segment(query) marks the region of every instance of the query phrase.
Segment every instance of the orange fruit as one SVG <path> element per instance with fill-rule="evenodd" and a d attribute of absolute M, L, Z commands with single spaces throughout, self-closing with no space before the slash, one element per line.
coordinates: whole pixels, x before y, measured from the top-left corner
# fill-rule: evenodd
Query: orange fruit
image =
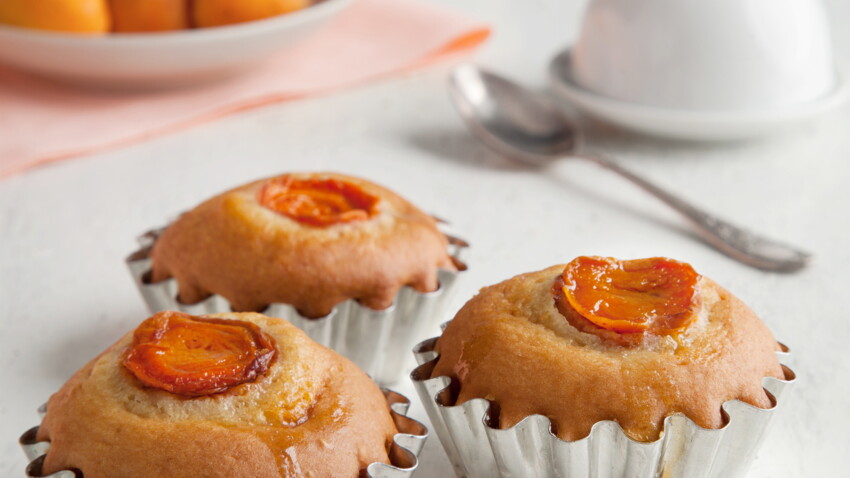
<path fill-rule="evenodd" d="M 22 27 L 66 32 L 89 33 L 104 33 L 110 30 L 111 22 L 107 5 L 107 0 L 0 0 L 0 23 Z"/>
<path fill-rule="evenodd" d="M 303 9 L 311 4 L 311 0 L 194 0 L 193 4 L 194 26 L 199 27 L 208 27 L 225 25 L 262 19 Z"/>
<path fill-rule="evenodd" d="M 113 32 L 145 32 L 177 30 L 190 28 L 189 0 L 108 0 L 113 22 Z"/>

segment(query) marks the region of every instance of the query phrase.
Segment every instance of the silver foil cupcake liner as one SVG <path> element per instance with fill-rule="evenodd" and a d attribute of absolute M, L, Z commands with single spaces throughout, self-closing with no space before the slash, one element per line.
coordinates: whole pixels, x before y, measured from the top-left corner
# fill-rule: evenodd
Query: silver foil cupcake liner
<path fill-rule="evenodd" d="M 368 465 L 360 476 L 370 478 L 411 478 L 418 466 L 418 456 L 421 451 L 428 436 L 428 430 L 423 424 L 407 416 L 410 401 L 405 396 L 387 389 L 382 389 L 398 432 L 394 437 L 388 453 L 391 463 L 372 463 Z M 26 478 L 85 478 L 84 473 L 80 470 L 62 470 L 45 476 L 42 471 L 44 462 L 50 447 L 50 442 L 36 441 L 39 426 L 27 430 L 20 438 L 19 443 L 29 461 L 26 471 Z M 42 418 L 46 412 L 46 406 L 42 405 L 38 410 Z"/>
<path fill-rule="evenodd" d="M 377 311 L 363 306 L 355 300 L 349 300 L 337 305 L 330 314 L 321 318 L 305 318 L 290 304 L 274 303 L 261 312 L 266 315 L 284 319 L 306 332 L 311 339 L 338 352 L 351 360 L 380 384 L 390 384 L 399 379 L 404 371 L 410 370 L 405 365 L 410 349 L 434 323 L 434 318 L 442 316 L 444 306 L 451 296 L 450 292 L 460 273 L 466 269 L 462 256 L 469 245 L 464 240 L 450 234 L 441 223 L 441 230 L 449 239 L 449 253 L 458 266 L 458 271 L 438 270 L 439 288 L 433 292 L 421 293 L 407 287 L 402 288 L 389 308 Z M 125 259 L 137 286 L 152 313 L 164 310 L 176 310 L 195 315 L 232 312 L 231 306 L 225 297 L 215 294 L 196 304 L 183 304 L 178 299 L 178 284 L 174 278 L 152 284 L 148 279 L 151 266 L 150 253 L 156 240 L 164 229 L 149 231 L 139 238 L 141 248 Z"/>
<path fill-rule="evenodd" d="M 795 373 L 787 366 L 782 364 L 785 379 L 765 378 L 762 383 L 774 405 L 771 409 L 761 409 L 737 400 L 728 401 L 721 405 L 725 425 L 718 429 L 704 429 L 682 414 L 669 416 L 665 419 L 661 438 L 652 442 L 639 442 L 628 437 L 617 422 L 611 421 L 596 422 L 587 437 L 573 441 L 562 440 L 553 433 L 550 419 L 540 415 L 529 416 L 511 428 L 498 429 L 498 406 L 489 400 L 475 399 L 456 405 L 460 384 L 445 376 L 431 377 L 438 358 L 435 337 L 422 342 L 413 350 L 420 365 L 410 375 L 437 435 L 459 477 L 588 478 L 722 478 L 741 477 L 746 473 L 765 435 L 783 395 L 795 382 Z M 782 351 L 776 353 L 783 362 L 790 352 L 781 344 Z"/>

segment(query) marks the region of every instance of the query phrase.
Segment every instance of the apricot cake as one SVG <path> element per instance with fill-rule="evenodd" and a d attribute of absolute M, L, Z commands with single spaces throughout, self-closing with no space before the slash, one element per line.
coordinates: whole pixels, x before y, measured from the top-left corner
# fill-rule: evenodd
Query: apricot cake
<path fill-rule="evenodd" d="M 254 182 L 220 194 L 184 214 L 167 228 L 153 245 L 150 281 L 156 283 L 174 277 L 178 285 L 180 302 L 188 304 L 199 302 L 213 294 L 224 296 L 235 311 L 261 311 L 272 303 L 290 304 L 306 317 L 317 318 L 329 314 L 335 305 L 353 298 L 363 306 L 377 310 L 388 308 L 401 288 L 407 286 L 424 293 L 438 289 L 438 270 L 456 270 L 458 266 L 448 252 L 448 239 L 438 228 L 435 220 L 393 192 L 366 180 L 334 173 L 292 173 Z"/>
<path fill-rule="evenodd" d="M 550 418 L 555 434 L 563 440 L 576 440 L 587 436 L 596 422 L 615 420 L 629 437 L 639 441 L 658 440 L 666 417 L 681 413 L 703 428 L 719 428 L 725 424 L 721 405 L 728 400 L 739 400 L 759 408 L 772 408 L 772 398 L 762 387 L 763 377 L 785 378 L 775 353 L 781 348 L 768 329 L 745 304 L 710 279 L 697 274 L 690 265 L 662 257 L 625 261 L 602 257 L 579 257 L 569 263 L 522 275 L 483 289 L 461 309 L 435 344 L 439 357 L 431 377 L 448 376 L 458 383 L 457 405 L 476 398 L 486 398 L 498 405 L 498 428 L 508 428 L 534 414 Z"/>
<path fill-rule="evenodd" d="M 44 475 L 65 469 L 80 469 L 86 478 L 169 476 L 175 478 L 218 477 L 287 478 L 306 477 L 357 478 L 370 463 L 391 463 L 388 454 L 396 429 L 384 394 L 366 375 L 345 358 L 307 338 L 305 334 L 287 322 L 254 313 L 232 313 L 201 317 L 166 310 L 149 318 L 76 373 L 48 402 L 47 412 L 36 437 L 51 442 L 43 467 Z"/>

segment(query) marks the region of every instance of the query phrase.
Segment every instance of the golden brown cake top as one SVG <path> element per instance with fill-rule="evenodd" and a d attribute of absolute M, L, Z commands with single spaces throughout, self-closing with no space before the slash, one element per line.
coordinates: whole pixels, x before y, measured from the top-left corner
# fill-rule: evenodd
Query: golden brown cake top
<path fill-rule="evenodd" d="M 290 477 L 321 476 L 354 478 L 369 462 L 389 462 L 387 447 L 396 431 L 383 392 L 361 371 L 344 357 L 310 340 L 303 332 L 284 321 L 253 313 L 231 313 L 198 318 L 175 312 L 162 312 L 144 322 L 79 371 L 49 400 L 47 413 L 39 431 L 39 439 L 52 441 L 45 465 L 46 473 L 69 468 L 81 469 L 87 478 L 167 476 L 174 477 Z"/>
<path fill-rule="evenodd" d="M 594 423 L 604 420 L 616 420 L 630 437 L 644 442 L 658 439 L 666 416 L 682 412 L 700 426 L 713 429 L 723 425 L 722 402 L 735 399 L 763 408 L 772 407 L 772 399 L 762 387 L 763 377 L 784 378 L 775 354 L 779 346 L 763 323 L 740 301 L 708 278 L 698 276 L 688 265 L 660 257 L 625 263 L 608 258 L 579 258 L 569 264 L 525 274 L 485 288 L 459 311 L 437 342 L 438 360 L 432 376 L 449 376 L 460 383 L 458 404 L 477 397 L 492 400 L 499 404 L 499 427 L 509 428 L 531 414 L 549 416 L 559 437 L 570 440 L 586 437 Z"/>
<path fill-rule="evenodd" d="M 448 240 L 438 229 L 434 219 L 389 190 L 365 180 L 335 173 L 291 173 L 254 182 L 216 196 L 183 215 L 166 229 L 156 242 L 152 252 L 152 281 L 157 282 L 174 277 L 178 284 L 180 301 L 193 304 L 213 294 L 224 296 L 236 311 L 260 311 L 272 303 L 291 304 L 307 317 L 326 316 L 336 304 L 354 298 L 367 307 L 382 309 L 391 305 L 400 287 L 408 286 L 424 293 L 438 288 L 438 269 L 456 269 L 447 251 Z"/>

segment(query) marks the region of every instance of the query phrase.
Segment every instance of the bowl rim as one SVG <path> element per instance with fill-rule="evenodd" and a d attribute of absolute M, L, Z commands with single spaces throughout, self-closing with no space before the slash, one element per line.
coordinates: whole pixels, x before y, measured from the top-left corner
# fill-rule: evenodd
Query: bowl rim
<path fill-rule="evenodd" d="M 202 43 L 212 40 L 226 40 L 237 39 L 299 26 L 338 12 L 358 0 L 321 0 L 318 2 L 299 10 L 266 18 L 228 25 L 157 32 L 108 33 L 80 33 L 38 29 L 4 24 L 0 24 L 0 35 L 9 35 L 36 41 L 57 41 L 79 45 L 107 45 L 124 46 L 146 44 Z"/>

